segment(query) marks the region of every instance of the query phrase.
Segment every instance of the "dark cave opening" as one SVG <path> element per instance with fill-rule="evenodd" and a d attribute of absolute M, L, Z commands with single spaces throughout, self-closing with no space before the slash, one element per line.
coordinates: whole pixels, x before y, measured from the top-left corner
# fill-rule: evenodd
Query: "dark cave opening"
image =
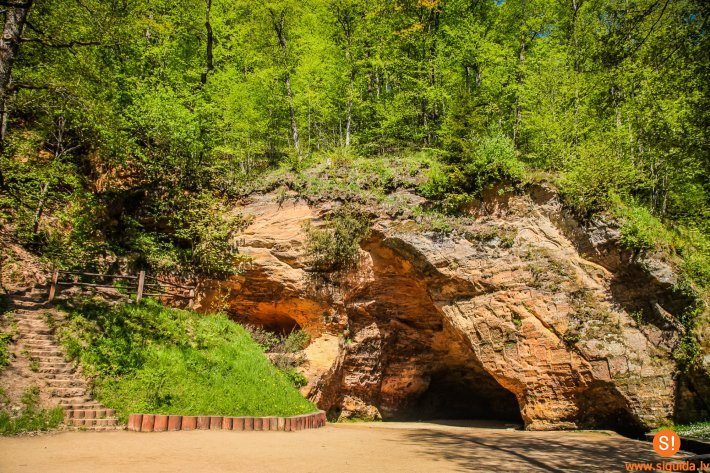
<path fill-rule="evenodd" d="M 280 335 L 287 335 L 294 331 L 300 330 L 301 328 L 299 324 L 295 320 L 288 317 L 280 317 L 268 321 L 261 324 L 261 327 L 265 330 Z"/>
<path fill-rule="evenodd" d="M 246 318 L 242 317 L 232 317 L 233 320 L 244 325 L 250 325 L 269 332 L 282 336 L 287 335 L 295 331 L 301 330 L 300 324 L 292 318 L 281 314 L 271 314 L 267 317 L 263 316 Z"/>
<path fill-rule="evenodd" d="M 489 374 L 481 369 L 473 369 L 468 366 L 464 367 L 447 368 L 433 372 L 430 376 L 430 383 L 426 390 L 410 402 L 397 417 L 402 420 L 490 420 L 518 424 L 522 426 L 523 422 L 516 397 L 509 391 L 504 388 Z"/>
<path fill-rule="evenodd" d="M 631 414 L 625 402 L 612 385 L 608 383 L 596 381 L 589 388 L 578 395 L 576 401 L 581 413 L 575 421 L 582 429 L 602 429 L 615 431 L 619 434 L 630 438 L 643 439 L 646 429 Z"/>

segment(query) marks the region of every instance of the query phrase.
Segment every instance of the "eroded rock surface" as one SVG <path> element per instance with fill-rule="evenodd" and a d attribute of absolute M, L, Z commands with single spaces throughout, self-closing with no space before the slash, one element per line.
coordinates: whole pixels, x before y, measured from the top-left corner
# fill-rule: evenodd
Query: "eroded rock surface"
<path fill-rule="evenodd" d="M 328 278 L 309 271 L 305 255 L 305 221 L 317 223 L 326 208 L 291 200 L 279 204 L 271 195 L 256 197 L 239 210 L 255 219 L 240 237 L 239 250 L 252 257 L 252 265 L 242 276 L 206 285 L 202 307 L 224 304 L 235 319 L 277 330 L 301 327 L 315 338 L 304 370 L 309 380 L 306 393 L 333 416 L 376 418 L 492 418 L 523 422 L 528 429 L 602 427 L 633 431 L 655 425 L 676 415 L 677 368 L 671 354 L 678 344 L 680 329 L 672 316 L 685 302 L 671 292 L 673 274 L 661 262 L 631 260 L 616 248 L 614 227 L 603 222 L 586 231 L 565 214 L 554 193 L 541 187 L 524 195 L 492 194 L 472 209 L 472 218 L 450 236 L 424 231 L 412 220 L 381 218 L 375 222 L 371 236 L 363 242 L 357 270 Z M 695 410 L 707 409 L 706 401 L 686 386 Z"/>

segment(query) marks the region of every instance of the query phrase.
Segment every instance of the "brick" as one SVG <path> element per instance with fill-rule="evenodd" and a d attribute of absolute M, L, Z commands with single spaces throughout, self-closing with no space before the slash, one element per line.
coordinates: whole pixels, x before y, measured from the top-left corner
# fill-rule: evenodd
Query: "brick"
<path fill-rule="evenodd" d="M 270 417 L 272 418 L 269 418 L 269 429 L 270 431 L 274 431 L 279 430 L 278 427 L 278 418 L 274 417 Z"/>
<path fill-rule="evenodd" d="M 177 431 L 181 430 L 182 426 L 182 416 L 176 415 L 170 415 L 168 421 L 168 431 Z"/>
<path fill-rule="evenodd" d="M 291 431 L 291 419 L 292 418 L 288 417 L 284 419 L 284 431 Z"/>
<path fill-rule="evenodd" d="M 211 416 L 210 419 L 210 427 L 208 427 L 212 430 L 221 430 L 222 428 L 222 419 L 224 419 L 220 416 Z"/>
<path fill-rule="evenodd" d="M 127 429 L 131 431 L 140 431 L 141 429 L 142 418 L 142 414 L 130 414 L 128 420 L 128 422 Z"/>
<path fill-rule="evenodd" d="M 231 417 L 223 417 L 222 420 L 222 430 L 232 430 L 233 424 L 233 418 Z"/>
<path fill-rule="evenodd" d="M 141 428 L 141 432 L 153 432 L 154 422 L 155 415 L 145 414 L 142 417 Z"/>
<path fill-rule="evenodd" d="M 97 417 L 96 412 L 95 410 L 89 410 L 85 411 L 85 418 L 88 419 L 93 419 Z"/>
<path fill-rule="evenodd" d="M 244 430 L 246 431 L 250 431 L 254 430 L 254 418 L 250 417 L 245 417 L 244 420 Z"/>
<path fill-rule="evenodd" d="M 237 417 L 233 419 L 233 427 L 232 425 L 233 430 L 237 431 L 241 431 L 245 430 L 245 419 L 242 417 Z"/>
<path fill-rule="evenodd" d="M 166 415 L 155 415 L 154 425 L 154 429 L 152 429 L 156 432 L 162 432 L 167 431 L 168 425 L 168 416 Z"/>
<path fill-rule="evenodd" d="M 199 419 L 195 416 L 182 416 L 181 427 L 182 430 L 195 430 L 197 427 L 197 419 Z"/>
<path fill-rule="evenodd" d="M 208 416 L 198 416 L 197 419 L 197 429 L 202 430 L 208 430 L 210 427 L 210 417 Z"/>
<path fill-rule="evenodd" d="M 262 418 L 260 417 L 254 417 L 253 424 L 254 425 L 253 430 L 257 431 L 261 431 L 262 429 Z"/>
<path fill-rule="evenodd" d="M 283 417 L 279 417 L 278 419 L 277 417 L 277 428 L 276 430 L 280 431 L 284 431 L 285 429 L 285 420 Z"/>

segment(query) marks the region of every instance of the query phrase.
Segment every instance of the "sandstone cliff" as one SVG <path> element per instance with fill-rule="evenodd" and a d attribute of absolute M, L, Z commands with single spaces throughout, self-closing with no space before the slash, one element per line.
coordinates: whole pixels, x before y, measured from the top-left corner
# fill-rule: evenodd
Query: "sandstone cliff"
<path fill-rule="evenodd" d="M 673 417 L 707 415 L 708 401 L 699 384 L 680 377 L 672 354 L 684 329 L 673 318 L 689 302 L 673 290 L 674 274 L 666 263 L 623 253 L 616 243 L 618 234 L 613 225 L 600 221 L 585 229 L 566 214 L 555 193 L 541 186 L 522 194 L 488 192 L 454 231 L 447 235 L 423 229 L 405 212 L 391 217 L 377 211 L 371 235 L 362 243 L 357 270 L 329 277 L 310 272 L 306 262 L 304 221 L 318 222 L 335 204 L 312 204 L 293 199 L 280 203 L 271 195 L 253 197 L 238 211 L 255 218 L 238 240 L 240 251 L 252 257 L 250 268 L 230 281 L 212 281 L 203 286 L 202 308 L 226 307 L 235 320 L 262 325 L 272 330 L 288 330 L 298 325 L 312 335 L 313 341 L 306 351 L 307 394 L 333 417 L 398 418 L 453 417 L 492 418 L 523 422 L 528 429 L 603 427 L 636 432 Z"/>

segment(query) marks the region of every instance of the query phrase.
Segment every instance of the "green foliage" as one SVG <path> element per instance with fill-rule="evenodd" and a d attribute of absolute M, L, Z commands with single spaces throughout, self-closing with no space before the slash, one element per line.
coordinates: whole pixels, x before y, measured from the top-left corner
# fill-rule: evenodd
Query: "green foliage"
<path fill-rule="evenodd" d="M 334 198 L 381 203 L 398 189 L 415 190 L 434 202 L 435 211 L 459 214 L 490 185 L 524 182 L 524 170 L 557 176 L 565 200 L 582 219 L 612 209 L 617 201 L 646 208 L 670 230 L 695 229 L 707 239 L 710 210 L 707 177 L 708 67 L 707 11 L 695 0 L 584 3 L 575 8 L 547 1 L 511 2 L 428 1 L 391 3 L 359 0 L 214 4 L 209 17 L 216 36 L 213 66 L 202 83 L 206 57 L 205 4 L 199 1 L 68 2 L 49 0 L 34 4 L 11 78 L 17 88 L 10 93 L 8 130 L 0 158 L 0 213 L 26 245 L 63 267 L 102 267 L 116 260 L 156 271 L 230 274 L 238 262 L 230 252 L 229 236 L 239 224 L 228 212 L 236 197 L 257 190 L 289 189 L 313 200 Z M 624 239 L 631 248 L 659 247 L 652 219 L 639 211 L 629 218 Z M 693 252 L 676 245 L 690 278 L 707 281 L 707 264 Z M 270 11 L 283 16 L 283 38 L 279 38 Z M 319 244 L 325 254 L 334 249 L 326 235 Z M 294 131 L 301 137 L 297 152 Z"/>
<path fill-rule="evenodd" d="M 699 439 L 710 440 L 710 422 L 698 422 L 690 424 L 684 425 L 675 425 L 671 428 L 679 434 L 679 435 L 687 437 L 695 438 Z"/>
<path fill-rule="evenodd" d="M 384 205 L 392 215 L 414 212 L 421 229 L 450 234 L 455 226 L 447 216 L 468 212 L 472 202 L 494 186 L 504 193 L 526 182 L 526 174 L 550 176 L 558 185 L 566 204 L 583 220 L 608 212 L 622 219 L 622 244 L 634 251 L 660 251 L 682 269 L 684 284 L 705 299 L 710 282 L 710 186 L 708 178 L 710 103 L 708 11 L 698 0 L 613 2 L 488 1 L 436 0 L 397 2 L 378 0 L 253 2 L 245 0 L 215 2 L 209 16 L 216 37 L 211 68 L 206 62 L 205 2 L 194 0 L 136 0 L 129 2 L 48 0 L 34 3 L 14 67 L 6 109 L 9 119 L 0 155 L 0 219 L 28 247 L 63 268 L 105 269 L 109 266 L 223 277 L 237 270 L 240 260 L 232 248 L 232 235 L 244 222 L 230 211 L 246 193 L 278 189 L 281 204 L 291 190 L 312 201 L 330 200 Z M 357 215 L 334 217 L 321 228 L 309 228 L 309 252 L 315 270 L 330 271 L 352 267 L 368 226 Z M 398 208 L 397 195 L 411 190 L 428 199 L 425 211 Z"/>
<path fill-rule="evenodd" d="M 61 329 L 60 336 L 68 354 L 81 362 L 84 372 L 92 378 L 97 398 L 106 405 L 116 409 L 123 419 L 131 412 L 153 412 L 166 414 L 205 415 L 293 415 L 312 411 L 314 407 L 293 388 L 290 377 L 271 365 L 260 348 L 243 328 L 221 315 L 202 316 L 190 311 L 167 309 L 149 300 L 145 304 L 109 306 L 102 303 L 88 301 L 72 309 L 67 324 Z"/>
<path fill-rule="evenodd" d="M 603 144 L 594 144 L 580 148 L 579 155 L 570 160 L 560 179 L 560 191 L 567 202 L 581 218 L 588 218 L 595 214 L 611 208 L 622 197 L 628 197 L 632 191 L 642 188 L 643 182 L 641 172 L 627 159 L 616 156 Z"/>
<path fill-rule="evenodd" d="M 656 217 L 646 208 L 642 206 L 633 204 L 628 206 L 617 206 L 615 210 L 616 214 L 622 222 L 620 242 L 625 248 L 639 252 L 656 249 L 660 249 L 663 245 L 667 245 L 670 237 L 660 220 Z"/>
<path fill-rule="evenodd" d="M 7 412 L 0 410 L 0 435 L 14 435 L 27 432 L 46 431 L 50 429 L 56 428 L 63 422 L 64 416 L 64 411 L 60 408 L 55 408 L 50 410 L 38 409 L 39 393 L 39 388 L 35 386 L 28 388 L 23 395 L 21 401 L 23 405 L 23 409 L 13 415 Z"/>
<path fill-rule="evenodd" d="M 521 162 L 517 158 L 514 143 L 504 135 L 497 133 L 483 139 L 475 146 L 471 152 L 466 153 L 453 164 L 446 166 L 434 167 L 429 172 L 426 181 L 420 185 L 418 190 L 421 195 L 437 202 L 437 209 L 449 214 L 455 214 L 460 211 L 476 197 L 480 197 L 482 191 L 500 183 L 511 184 L 519 184 L 525 176 L 525 170 Z"/>
<path fill-rule="evenodd" d="M 5 367 L 9 365 L 11 360 L 11 353 L 9 349 L 9 345 L 12 340 L 12 334 L 0 330 L 0 370 Z"/>
<path fill-rule="evenodd" d="M 312 267 L 318 272 L 329 272 L 351 268 L 356 265 L 360 242 L 369 235 L 370 223 L 368 217 L 361 211 L 350 205 L 343 205 L 333 211 L 324 218 L 326 222 L 322 229 L 307 225 L 306 229 L 308 241 L 306 250 Z"/>
<path fill-rule="evenodd" d="M 296 387 L 301 387 L 307 385 L 307 379 L 297 369 L 305 360 L 304 354 L 298 352 L 306 348 L 310 341 L 310 337 L 306 332 L 297 329 L 293 330 L 287 334 L 278 334 L 253 325 L 248 325 L 244 327 L 249 333 L 254 341 L 265 351 L 269 354 L 269 357 L 272 362 L 291 382 Z"/>
<path fill-rule="evenodd" d="M 493 184 L 501 182 L 510 183 L 517 183 L 523 180 L 525 173 L 524 166 L 517 160 L 514 142 L 500 132 L 480 141 L 472 154 L 463 158 L 461 163 L 463 172 L 466 177 L 468 188 L 469 186 L 476 195 Z"/>

